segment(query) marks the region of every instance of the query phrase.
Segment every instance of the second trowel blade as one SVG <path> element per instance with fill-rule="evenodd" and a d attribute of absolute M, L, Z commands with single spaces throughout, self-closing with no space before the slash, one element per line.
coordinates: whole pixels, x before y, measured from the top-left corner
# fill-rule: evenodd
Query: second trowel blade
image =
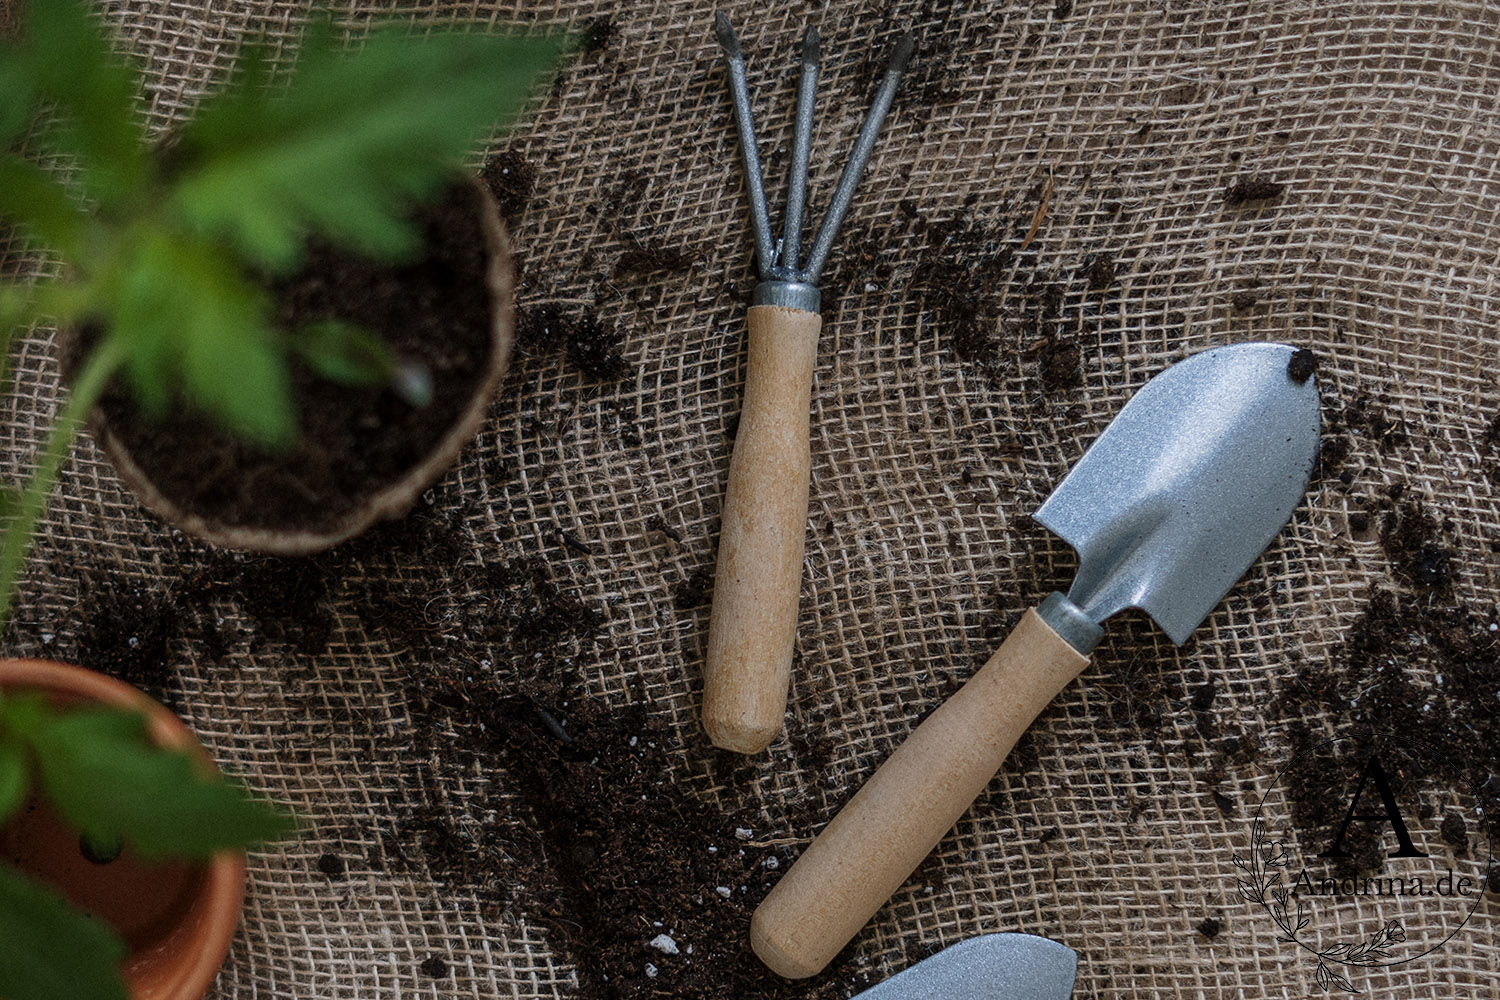
<path fill-rule="evenodd" d="M 1068 1000 L 1072 995 L 1078 959 L 1074 950 L 1047 938 L 1021 933 L 993 933 L 962 941 L 912 966 L 893 977 L 856 996 L 853 1000 Z"/>
<path fill-rule="evenodd" d="M 1077 549 L 1080 567 L 1068 597 L 1096 623 L 1131 606 L 1146 611 L 1175 643 L 1181 645 L 1279 532 L 1304 494 L 1319 447 L 1319 398 L 1311 373 L 1291 364 L 1295 349 L 1281 344 L 1249 343 L 1210 349 L 1173 365 L 1139 390 L 1036 512 L 1035 519 Z"/>

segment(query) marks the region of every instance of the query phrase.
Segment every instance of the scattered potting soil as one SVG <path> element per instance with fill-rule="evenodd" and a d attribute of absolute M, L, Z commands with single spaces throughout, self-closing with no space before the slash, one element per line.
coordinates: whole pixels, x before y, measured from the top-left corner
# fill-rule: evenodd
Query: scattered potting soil
<path fill-rule="evenodd" d="M 517 350 L 524 356 L 539 355 L 559 350 L 563 351 L 571 362 L 588 377 L 602 381 L 617 381 L 627 376 L 634 369 L 623 353 L 624 336 L 617 328 L 602 321 L 590 311 L 576 317 L 570 317 L 554 306 L 541 306 L 523 310 L 517 318 Z"/>
<path fill-rule="evenodd" d="M 178 633 L 183 610 L 173 595 L 165 591 L 150 591 L 138 586 L 96 588 L 80 606 L 83 610 L 74 657 L 78 665 L 113 676 L 144 691 L 170 707 L 177 703 L 176 676 L 169 663 L 169 645 Z"/>
<path fill-rule="evenodd" d="M 118 383 L 105 394 L 98 409 L 108 428 L 160 491 L 179 508 L 225 526 L 314 531 L 334 530 L 362 502 L 423 460 L 453 426 L 484 379 L 492 352 L 490 296 L 485 283 L 486 249 L 474 190 L 457 184 L 443 199 L 417 216 L 425 237 L 423 257 L 400 265 L 375 264 L 320 245 L 310 247 L 301 271 L 271 284 L 278 325 L 292 333 L 305 322 L 336 318 L 355 323 L 383 339 L 403 364 L 420 366 L 432 378 L 432 399 L 426 406 L 412 406 L 389 388 L 356 388 L 328 382 L 297 363 L 292 372 L 300 441 L 285 454 L 271 454 L 233 438 L 185 406 L 160 423 L 139 416 L 125 387 Z"/>
<path fill-rule="evenodd" d="M 1493 842 L 1500 833 L 1500 670 L 1500 633 L 1493 616 L 1478 616 L 1449 602 L 1434 601 L 1430 592 L 1416 588 L 1411 593 L 1377 590 L 1329 662 L 1303 663 L 1272 704 L 1274 716 L 1292 720 L 1288 728 L 1293 753 L 1307 752 L 1327 738 L 1301 720 L 1323 717 L 1336 732 L 1370 731 L 1397 733 L 1440 754 L 1429 764 L 1431 780 L 1445 787 L 1473 792 L 1483 813 L 1479 831 Z M 1363 760 L 1359 745 L 1340 743 L 1329 747 L 1327 767 L 1301 769 L 1301 780 L 1292 790 L 1293 821 L 1306 843 L 1325 843 L 1347 804 L 1347 774 L 1357 773 Z M 1378 870 L 1385 857 L 1376 836 L 1350 827 L 1348 834 L 1353 854 L 1348 867 L 1356 871 Z M 1429 791 L 1423 781 L 1412 781 L 1397 766 L 1389 776 L 1398 799 L 1416 802 L 1419 815 L 1432 816 Z M 1461 824 L 1444 819 L 1443 837 L 1458 840 Z M 1417 678 L 1417 669 L 1432 673 L 1431 680 Z"/>
<path fill-rule="evenodd" d="M 1118 256 L 1106 251 L 1095 253 L 1070 272 L 1031 271 L 1032 257 L 1018 251 L 1025 230 L 1021 225 L 1011 232 L 1001 225 L 974 222 L 966 213 L 943 221 L 929 220 L 915 203 L 907 199 L 900 206 L 918 244 L 907 253 L 915 259 L 907 288 L 938 330 L 938 336 L 957 356 L 996 384 L 1017 373 L 1038 379 L 1043 392 L 1030 396 L 1042 408 L 1084 385 L 1084 337 L 1093 331 L 1081 308 L 1068 306 L 1070 290 L 1076 303 L 1083 295 L 1105 293 L 1121 271 Z"/>
<path fill-rule="evenodd" d="M 661 272 L 678 273 L 689 270 L 697 261 L 697 254 L 658 241 L 632 237 L 627 248 L 617 259 L 614 270 L 614 276 L 619 279 L 629 278 Z"/>
<path fill-rule="evenodd" d="M 1284 193 L 1286 185 L 1265 179 L 1253 177 L 1237 180 L 1226 188 L 1224 196 L 1227 205 L 1238 206 L 1253 202 L 1273 199 Z"/>
<path fill-rule="evenodd" d="M 747 997 L 841 998 L 847 996 L 850 972 L 842 963 L 812 982 L 789 984 L 770 973 L 748 950 L 745 931 L 754 908 L 776 879 L 781 860 L 775 847 L 755 841 L 753 828 L 667 781 L 675 736 L 640 704 L 613 709 L 581 695 L 554 675 L 504 689 L 485 677 L 425 674 L 414 681 L 408 697 L 424 767 L 461 768 L 463 760 L 477 760 L 510 797 L 503 808 L 522 822 L 502 837 L 478 826 L 467 830 L 446 810 L 417 810 L 406 822 L 423 826 L 415 842 L 434 877 L 479 888 L 498 906 L 513 907 L 530 922 L 547 927 L 550 946 L 578 969 L 580 1000 L 673 996 L 711 1000 Z M 420 779 L 430 788 L 442 783 L 441 773 Z M 410 828 L 396 833 L 411 845 Z"/>

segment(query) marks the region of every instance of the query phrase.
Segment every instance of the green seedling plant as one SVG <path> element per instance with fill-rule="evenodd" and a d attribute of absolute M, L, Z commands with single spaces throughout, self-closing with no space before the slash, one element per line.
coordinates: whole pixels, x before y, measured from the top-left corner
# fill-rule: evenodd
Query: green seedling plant
<path fill-rule="evenodd" d="M 274 327 L 267 281 L 295 271 L 311 238 L 393 262 L 419 249 L 409 210 L 453 181 L 478 141 L 514 120 L 539 84 L 553 74 L 567 47 L 561 37 L 386 25 L 347 43 L 327 19 L 309 25 L 290 65 L 270 43 L 247 42 L 229 79 L 162 142 L 150 142 L 141 121 L 139 76 L 79 0 L 33 0 L 16 37 L 0 47 L 0 215 L 45 261 L 37 276 L 0 279 L 0 332 L 8 358 L 12 337 L 40 326 L 73 331 L 85 346 L 63 403 L 24 486 L 0 491 L 0 630 L 8 619 L 34 532 L 76 436 L 105 389 L 118 381 L 144 416 L 161 419 L 186 406 L 266 451 L 289 447 L 297 435 L 290 371 L 299 362 L 322 377 L 348 384 L 388 384 L 418 404 L 425 388 L 376 337 L 348 324 L 326 321 L 287 331 Z M 154 748 L 138 715 L 113 709 L 56 710 L 34 697 L 0 692 L 0 825 L 38 793 L 104 851 L 125 843 L 144 856 L 196 857 L 273 838 L 288 829 L 286 818 L 226 781 L 206 779 L 187 756 Z M 122 1000 L 126 993 L 117 969 L 125 947 L 107 927 L 74 911 L 56 894 L 0 862 L 0 995 L 9 1000 Z"/>

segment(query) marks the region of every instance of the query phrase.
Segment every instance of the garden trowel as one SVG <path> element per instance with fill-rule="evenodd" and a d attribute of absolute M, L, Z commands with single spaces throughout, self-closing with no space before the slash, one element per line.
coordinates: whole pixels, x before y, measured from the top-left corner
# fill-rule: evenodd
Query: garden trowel
<path fill-rule="evenodd" d="M 1048 703 L 1086 667 L 1107 618 L 1128 607 L 1144 610 L 1177 644 L 1182 644 L 1283 527 L 1304 494 L 1319 444 L 1319 404 L 1310 355 L 1279 344 L 1256 343 L 1217 348 L 1189 357 L 1151 380 L 1134 396 L 1035 514 L 1036 519 L 1076 549 L 1080 563 L 1069 594 L 1053 593 L 1025 615 L 1004 644 L 961 689 L 921 724 L 819 835 L 756 911 L 751 928 L 752 947 L 768 967 L 792 979 L 817 973 L 889 898 L 986 786 L 1024 730 Z"/>
<path fill-rule="evenodd" d="M 947 948 L 856 996 L 852 1000 L 1068 1000 L 1072 996 L 1078 957 L 1072 949 L 1043 937 L 1018 933 L 995 933 L 972 938 Z"/>

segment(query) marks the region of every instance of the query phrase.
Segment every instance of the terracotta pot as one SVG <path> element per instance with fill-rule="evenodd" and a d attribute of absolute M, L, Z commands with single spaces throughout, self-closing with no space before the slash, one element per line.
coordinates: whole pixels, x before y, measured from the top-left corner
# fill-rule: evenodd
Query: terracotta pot
<path fill-rule="evenodd" d="M 420 461 L 406 470 L 401 476 L 367 495 L 361 503 L 324 531 L 228 524 L 185 509 L 162 491 L 96 409 L 89 427 L 122 479 L 149 510 L 185 532 L 222 547 L 281 555 L 304 555 L 319 552 L 355 536 L 383 520 L 404 516 L 424 491 L 449 470 L 465 446 L 476 436 L 509 365 L 514 339 L 514 266 L 509 240 L 495 200 L 484 185 L 475 179 L 471 185 L 480 205 L 480 216 L 488 257 L 484 276 L 491 304 L 490 351 L 487 368 L 457 418 Z"/>
<path fill-rule="evenodd" d="M 122 971 L 135 1000 L 197 1000 L 207 992 L 227 954 L 238 925 L 245 895 L 246 863 L 243 852 L 221 852 L 205 863 L 145 862 L 128 849 L 112 862 L 97 865 L 82 854 L 79 835 L 43 802 L 33 797 L 16 817 L 0 829 L 0 858 L 65 894 L 74 905 L 103 919 L 121 935 L 130 950 Z M 113 678 L 74 666 L 49 661 L 0 659 L 0 690 L 39 690 L 63 703 L 100 702 L 145 713 L 152 739 L 162 746 L 190 751 L 212 767 L 207 755 L 190 730 L 174 714 L 141 692 Z"/>

